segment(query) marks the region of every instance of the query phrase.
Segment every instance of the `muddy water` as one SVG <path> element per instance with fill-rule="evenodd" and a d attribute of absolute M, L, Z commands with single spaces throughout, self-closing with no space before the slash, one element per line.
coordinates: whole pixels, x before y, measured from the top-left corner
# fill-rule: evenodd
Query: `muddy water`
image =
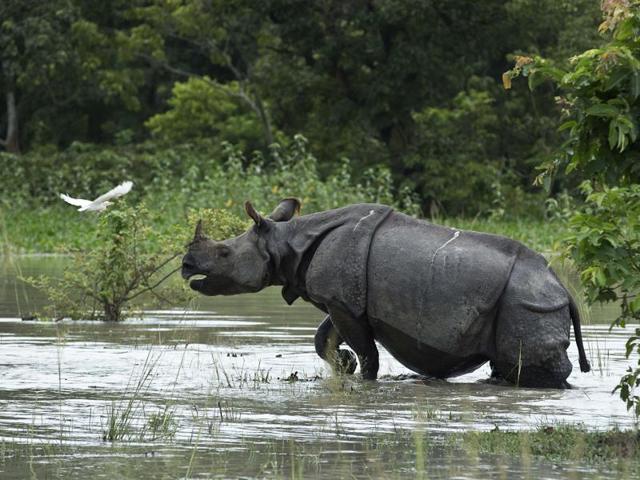
<path fill-rule="evenodd" d="M 623 356 L 626 331 L 618 329 L 609 334 L 606 312 L 598 312 L 597 323 L 584 327 L 587 351 L 595 371 L 585 375 L 577 371 L 568 379 L 576 388 L 566 391 L 521 389 L 483 384 L 489 373 L 488 367 L 449 381 L 407 379 L 409 372 L 381 349 L 381 378 L 377 383 L 332 376 L 313 350 L 313 331 L 324 315 L 302 302 L 288 308 L 276 289 L 239 297 L 203 299 L 185 309 L 146 312 L 143 318 L 112 325 L 94 322 L 27 322 L 20 319 L 44 300 L 15 280 L 16 269 L 24 275 L 59 271 L 61 259 L 32 257 L 4 267 L 0 281 L 0 401 L 0 478 L 132 478 L 341 477 L 506 478 L 525 475 L 534 478 L 598 478 L 606 473 L 573 463 L 553 464 L 533 458 L 512 459 L 467 452 L 451 445 L 452 433 L 469 430 L 534 428 L 547 422 L 582 422 L 592 428 L 629 427 L 634 421 L 611 390 L 628 365 Z M 572 343 L 569 356 L 577 367 L 577 351 Z"/>

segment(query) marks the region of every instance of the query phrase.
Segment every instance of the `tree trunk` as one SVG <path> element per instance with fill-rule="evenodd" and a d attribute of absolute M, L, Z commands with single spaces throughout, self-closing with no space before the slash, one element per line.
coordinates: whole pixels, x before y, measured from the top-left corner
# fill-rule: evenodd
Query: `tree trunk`
<path fill-rule="evenodd" d="M 7 123 L 7 131 L 5 140 L 0 142 L 0 144 L 4 146 L 7 152 L 16 154 L 20 154 L 18 127 L 18 115 L 15 102 L 15 91 L 8 91 L 6 95 Z"/>
<path fill-rule="evenodd" d="M 122 318 L 122 305 L 118 303 L 114 303 L 107 300 L 103 302 L 104 317 L 104 321 L 111 322 L 119 322 Z"/>
<path fill-rule="evenodd" d="M 258 115 L 260 119 L 265 137 L 265 140 L 268 146 L 274 143 L 274 141 L 271 124 L 270 117 L 263 104 L 260 97 L 257 95 L 255 95 L 255 103 Z"/>

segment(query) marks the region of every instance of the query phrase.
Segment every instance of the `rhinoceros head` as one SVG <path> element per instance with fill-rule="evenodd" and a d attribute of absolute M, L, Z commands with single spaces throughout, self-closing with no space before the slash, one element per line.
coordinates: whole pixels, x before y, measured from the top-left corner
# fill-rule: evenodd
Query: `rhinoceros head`
<path fill-rule="evenodd" d="M 266 244 L 275 222 L 289 221 L 300 208 L 300 202 L 292 197 L 282 201 L 267 218 L 262 217 L 253 207 L 249 201 L 245 202 L 245 210 L 255 223 L 248 231 L 239 236 L 221 241 L 214 241 L 203 234 L 201 221 L 197 224 L 194 237 L 182 262 L 182 278 L 189 279 L 197 275 L 202 277 L 190 281 L 190 288 L 206 295 L 231 295 L 258 291 L 269 285 L 271 280 L 270 259 Z"/>

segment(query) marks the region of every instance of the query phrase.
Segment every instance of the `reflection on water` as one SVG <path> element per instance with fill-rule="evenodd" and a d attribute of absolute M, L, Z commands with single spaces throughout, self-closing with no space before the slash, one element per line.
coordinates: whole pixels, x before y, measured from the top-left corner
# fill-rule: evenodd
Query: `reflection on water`
<path fill-rule="evenodd" d="M 618 328 L 609 334 L 607 325 L 586 326 L 583 331 L 594 371 L 586 375 L 579 372 L 575 345 L 571 344 L 570 357 L 576 368 L 569 380 L 576 388 L 569 391 L 520 389 L 483 384 L 489 373 L 488 366 L 450 381 L 420 381 L 405 377 L 409 372 L 381 349 L 381 378 L 377 383 L 331 376 L 313 350 L 313 334 L 323 315 L 303 302 L 287 307 L 276 288 L 254 295 L 199 300 L 198 307 L 188 311 L 147 311 L 144 318 L 116 324 L 92 322 L 41 323 L 20 321 L 17 301 L 42 302 L 35 292 L 16 289 L 11 274 L 4 270 L 0 301 L 0 396 L 0 477 L 21 479 L 32 471 L 35 477 L 86 478 L 89 467 L 92 476 L 129 477 L 223 477 L 320 476 L 335 478 L 353 475 L 369 477 L 414 475 L 441 478 L 511 477 L 526 472 L 533 477 L 560 478 L 581 468 L 571 464 L 558 469 L 542 461 L 454 454 L 447 444 L 450 431 L 531 428 L 550 421 L 583 422 L 593 429 L 632 425 L 633 419 L 611 391 L 628 364 L 623 357 L 626 332 Z M 59 267 L 59 259 L 42 259 L 20 266 L 30 274 Z M 599 472 L 583 471 L 579 476 L 596 478 Z M 112 442 L 102 440 L 112 434 L 119 440 Z M 427 458 L 418 453 L 428 447 Z"/>

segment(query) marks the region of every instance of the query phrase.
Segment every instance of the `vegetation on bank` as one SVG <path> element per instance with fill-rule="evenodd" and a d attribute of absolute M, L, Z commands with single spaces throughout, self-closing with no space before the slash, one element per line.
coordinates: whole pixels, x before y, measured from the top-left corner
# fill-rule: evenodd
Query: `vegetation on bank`
<path fill-rule="evenodd" d="M 33 248 L 40 252 L 51 250 L 72 255 L 72 260 L 60 278 L 31 278 L 26 280 L 46 293 L 51 302 L 45 316 L 56 318 L 67 317 L 119 321 L 135 307 L 140 308 L 140 300 L 145 299 L 167 303 L 169 297 L 176 301 L 188 299 L 185 284 L 172 274 L 180 268 L 179 259 L 190 239 L 197 219 L 204 218 L 207 232 L 215 239 L 222 239 L 239 234 L 248 227 L 243 205 L 246 199 L 258 199 L 257 206 L 269 212 L 283 196 L 297 196 L 305 203 L 307 211 L 322 210 L 360 201 L 375 201 L 392 205 L 414 215 L 419 210 L 412 194 L 394 191 L 388 170 L 380 168 L 364 172 L 361 183 L 354 182 L 346 162 L 337 173 L 321 180 L 316 159 L 308 150 L 306 139 L 297 134 L 287 146 L 271 145 L 268 157 L 256 152 L 250 159 L 229 144 L 225 146 L 226 159 L 224 163 L 197 161 L 202 158 L 195 155 L 182 162 L 174 157 L 175 152 L 164 152 L 164 156 L 144 156 L 148 168 L 140 168 L 133 178 L 139 188 L 101 214 L 79 212 L 59 200 L 57 191 L 62 180 L 72 178 L 64 174 L 47 186 L 28 180 L 14 186 L 18 208 L 2 216 L 3 252 L 14 252 Z M 107 187 L 108 173 L 114 174 L 114 167 L 98 168 L 86 168 L 86 176 L 78 177 L 71 187 L 80 188 L 84 182 L 88 191 Z M 173 184 L 167 183 L 163 161 L 175 160 L 189 174 Z M 48 200 L 58 205 L 42 212 L 27 192 L 39 187 L 42 204 Z M 124 155 L 122 164 L 127 170 L 136 163 Z M 56 168 L 49 168 L 54 180 Z M 42 179 L 43 171 L 33 177 Z M 169 287 L 171 295 L 164 293 Z M 206 209 L 211 205 L 219 208 Z"/>
<path fill-rule="evenodd" d="M 538 457 L 551 461 L 574 462 L 596 466 L 604 464 L 617 470 L 640 471 L 640 432 L 636 430 L 620 430 L 616 428 L 604 431 L 589 430 L 583 425 L 550 424 L 541 426 L 534 431 L 502 431 L 497 426 L 494 430 L 481 432 L 465 432 L 454 436 L 465 451 L 474 451 L 480 454 L 493 454 L 524 458 Z"/>
<path fill-rule="evenodd" d="M 4 227 L 6 237 L 0 236 L 0 252 L 10 252 L 14 254 L 31 254 L 54 253 L 62 254 L 74 250 L 89 250 L 94 244 L 97 219 L 92 216 L 75 212 L 71 207 L 61 205 L 40 210 L 28 209 L 14 209 L 9 216 L 5 210 Z M 533 218 L 486 218 L 445 217 L 431 219 L 433 223 L 464 229 L 503 235 L 520 241 L 529 247 L 537 251 L 548 253 L 558 249 L 560 241 L 568 235 L 569 227 L 565 222 L 557 219 L 549 220 Z M 160 239 L 171 234 L 177 225 L 181 225 L 185 230 L 189 229 L 187 219 L 188 215 L 198 211 L 187 206 L 173 206 L 158 210 L 147 207 L 150 228 L 155 233 L 148 243 L 155 249 L 160 247 Z M 273 205 L 260 201 L 261 210 L 268 213 Z M 304 204 L 302 214 L 311 213 Z M 154 204 L 153 200 L 147 199 L 145 205 Z"/>
<path fill-rule="evenodd" d="M 38 154 L 22 156 L 22 161 L 33 162 L 23 171 L 9 168 L 14 157 L 0 154 L 0 181 L 7 186 L 6 197 L 0 203 L 0 226 L 6 233 L 0 237 L 5 251 L 44 253 L 91 247 L 93 243 L 97 216 L 78 212 L 57 197 L 62 192 L 89 199 L 112 187 L 116 178 L 134 180 L 134 187 L 125 200 L 132 205 L 144 202 L 148 211 L 147 220 L 157 240 L 168 234 L 179 225 L 185 225 L 189 213 L 204 208 L 223 208 L 244 219 L 243 201 L 250 199 L 260 210 L 269 211 L 285 196 L 295 196 L 301 199 L 305 214 L 357 202 L 377 202 L 392 205 L 409 214 L 418 214 L 420 210 L 414 195 L 407 189 L 397 190 L 393 185 L 389 170 L 382 167 L 368 169 L 356 176 L 348 162 L 344 161 L 336 172 L 324 177 L 320 175 L 317 157 L 309 150 L 305 137 L 297 135 L 285 144 L 273 144 L 266 155 L 258 151 L 247 157 L 235 146 L 228 144 L 221 146 L 220 157 L 211 157 L 205 146 L 185 145 L 170 150 L 152 147 L 118 151 L 101 150 L 88 146 L 75 146 L 76 150 L 57 154 L 60 158 L 50 162 Z M 146 245 L 151 250 L 162 248 L 158 242 L 150 240 Z M 59 164 L 68 165 L 69 171 L 60 170 Z"/>

